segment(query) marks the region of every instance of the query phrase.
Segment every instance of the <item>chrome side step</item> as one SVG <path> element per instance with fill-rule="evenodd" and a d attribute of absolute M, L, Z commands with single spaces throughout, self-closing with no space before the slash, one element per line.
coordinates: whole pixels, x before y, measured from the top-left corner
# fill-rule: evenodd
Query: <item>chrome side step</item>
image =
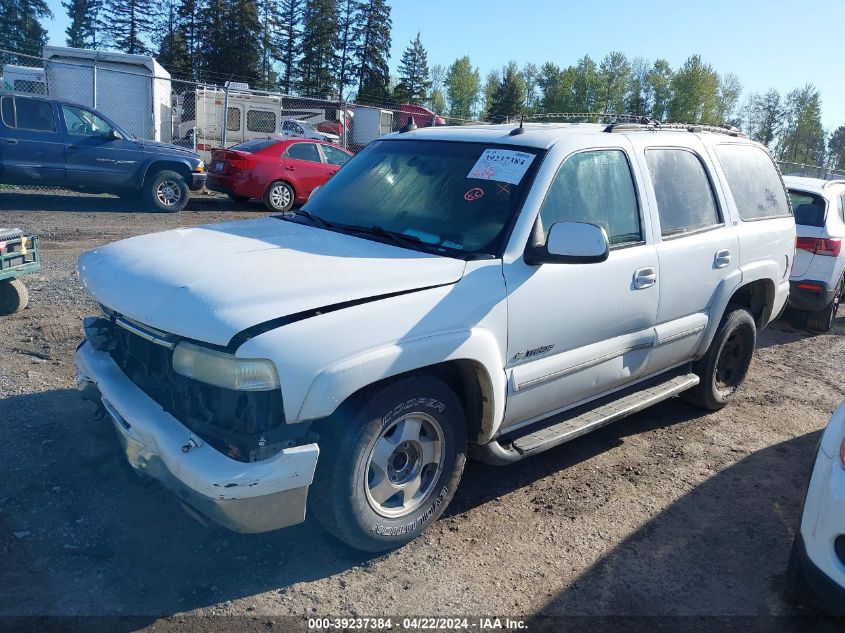
<path fill-rule="evenodd" d="M 685 373 L 658 377 L 651 381 L 644 382 L 600 400 L 564 413 L 532 426 L 526 433 L 516 436 L 506 435 L 478 448 L 476 455 L 485 462 L 499 464 L 513 462 L 549 449 L 574 439 L 674 396 L 698 384 L 700 379 L 695 373 Z M 546 424 L 538 429 L 538 424 Z"/>

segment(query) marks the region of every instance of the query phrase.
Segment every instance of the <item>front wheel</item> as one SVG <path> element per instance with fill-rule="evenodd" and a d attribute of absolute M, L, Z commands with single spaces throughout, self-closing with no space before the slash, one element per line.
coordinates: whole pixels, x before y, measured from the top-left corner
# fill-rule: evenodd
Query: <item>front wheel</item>
<path fill-rule="evenodd" d="M 177 172 L 169 170 L 162 170 L 148 177 L 145 183 L 145 197 L 153 211 L 168 213 L 181 211 L 187 205 L 189 194 L 187 185 L 183 176 Z"/>
<path fill-rule="evenodd" d="M 466 458 L 467 434 L 463 407 L 455 394 L 443 381 L 431 376 L 417 376 L 398 380 L 352 405 L 353 410 L 341 413 L 326 421 L 327 427 L 320 437 L 320 456 L 310 496 L 310 506 L 319 521 L 332 534 L 357 549 L 374 552 L 396 548 L 416 538 L 442 514 L 452 497 L 462 474 Z"/>
<path fill-rule="evenodd" d="M 289 211 L 293 206 L 295 199 L 295 195 L 293 189 L 288 183 L 281 181 L 275 181 L 268 187 L 263 200 L 265 205 L 270 211 L 281 212 Z"/>
<path fill-rule="evenodd" d="M 733 398 L 746 377 L 756 344 L 756 324 L 751 314 L 744 308 L 731 306 L 723 317 L 718 330 L 705 355 L 693 365 L 693 371 L 701 378 L 698 385 L 682 394 L 687 401 L 701 408 L 711 411 L 719 410 L 728 404 Z"/>

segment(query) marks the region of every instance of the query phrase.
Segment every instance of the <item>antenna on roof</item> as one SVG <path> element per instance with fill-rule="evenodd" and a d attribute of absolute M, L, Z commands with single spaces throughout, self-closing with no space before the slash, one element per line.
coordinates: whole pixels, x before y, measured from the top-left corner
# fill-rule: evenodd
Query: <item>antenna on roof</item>
<path fill-rule="evenodd" d="M 400 128 L 399 132 L 402 133 L 410 132 L 419 129 L 415 122 L 413 116 L 410 116 L 406 125 Z"/>
<path fill-rule="evenodd" d="M 513 136 L 523 134 L 525 131 L 523 126 L 524 120 L 524 112 L 520 117 L 520 125 L 509 133 L 509 135 Z"/>

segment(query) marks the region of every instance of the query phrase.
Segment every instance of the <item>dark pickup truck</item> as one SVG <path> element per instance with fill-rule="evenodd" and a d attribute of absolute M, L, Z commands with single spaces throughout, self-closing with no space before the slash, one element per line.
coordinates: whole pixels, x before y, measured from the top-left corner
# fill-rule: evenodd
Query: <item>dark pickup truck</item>
<path fill-rule="evenodd" d="M 88 193 L 111 193 L 128 198 L 141 195 L 151 210 L 162 212 L 177 212 L 186 206 L 190 190 L 202 189 L 206 176 L 204 163 L 196 153 L 177 146 L 133 138 L 104 115 L 88 107 L 64 101 L 11 93 L 0 93 L 0 184 L 60 187 Z"/>

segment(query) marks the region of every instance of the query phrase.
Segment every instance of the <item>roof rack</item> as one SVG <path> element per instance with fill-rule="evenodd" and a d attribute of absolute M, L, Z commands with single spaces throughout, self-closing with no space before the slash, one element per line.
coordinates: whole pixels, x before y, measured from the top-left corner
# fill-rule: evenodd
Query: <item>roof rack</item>
<path fill-rule="evenodd" d="M 684 131 L 694 133 L 706 132 L 731 136 L 747 138 L 747 135 L 734 126 L 726 125 L 714 125 L 679 123 L 660 123 L 659 121 L 651 120 L 648 122 L 612 124 L 605 129 L 605 132 L 628 132 L 641 130 L 644 131 Z"/>
<path fill-rule="evenodd" d="M 696 133 L 703 132 L 722 134 L 737 137 L 748 137 L 737 128 L 729 125 L 713 125 L 682 123 L 663 123 L 651 117 L 635 114 L 623 114 L 592 112 L 561 112 L 559 113 L 537 113 L 525 116 L 524 120 L 560 120 L 572 122 L 587 122 L 608 124 L 604 132 L 660 131 L 684 131 Z"/>

